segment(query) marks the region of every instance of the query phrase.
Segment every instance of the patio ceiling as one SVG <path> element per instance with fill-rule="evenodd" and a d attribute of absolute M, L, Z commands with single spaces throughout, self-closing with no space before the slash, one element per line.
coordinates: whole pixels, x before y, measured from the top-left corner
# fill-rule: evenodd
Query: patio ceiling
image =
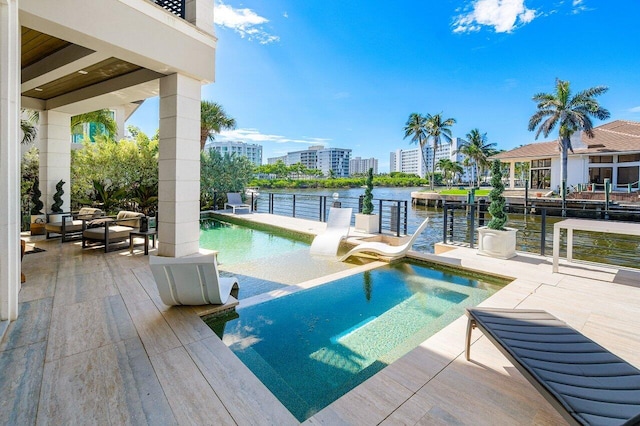
<path fill-rule="evenodd" d="M 52 101 L 51 105 L 41 102 L 42 107 L 58 107 L 77 100 L 151 81 L 163 76 L 164 74 L 152 71 L 118 58 L 98 53 L 93 50 L 36 30 L 23 26 L 21 30 L 22 41 L 21 46 L 21 64 L 22 84 L 21 95 L 28 100 Z"/>

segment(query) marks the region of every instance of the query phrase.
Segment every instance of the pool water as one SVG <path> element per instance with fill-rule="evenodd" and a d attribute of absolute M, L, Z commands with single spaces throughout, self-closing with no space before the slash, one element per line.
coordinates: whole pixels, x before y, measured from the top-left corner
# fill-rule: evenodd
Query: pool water
<path fill-rule="evenodd" d="M 445 270 L 439 270 L 425 264 L 404 262 L 358 274 L 263 303 L 239 309 L 231 317 L 208 320 L 209 324 L 230 348 L 293 414 L 298 420 L 303 421 L 405 354 L 464 313 L 464 307 L 477 305 L 504 285 L 504 281 L 475 279 Z"/>
<path fill-rule="evenodd" d="M 220 264 L 225 265 L 243 263 L 288 253 L 296 250 L 309 249 L 309 244 L 298 240 L 277 235 L 277 233 L 261 231 L 212 219 L 201 221 L 200 230 L 200 247 L 211 250 L 218 250 L 217 260 Z"/>

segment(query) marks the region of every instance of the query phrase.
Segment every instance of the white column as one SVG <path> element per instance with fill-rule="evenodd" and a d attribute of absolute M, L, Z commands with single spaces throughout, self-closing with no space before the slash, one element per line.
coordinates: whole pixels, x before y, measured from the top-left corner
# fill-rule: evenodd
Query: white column
<path fill-rule="evenodd" d="M 20 245 L 19 241 L 20 219 L 20 140 L 22 136 L 18 129 L 20 117 L 20 31 L 17 0 L 0 0 L 0 199 L 4 201 L 0 202 L 0 320 L 15 320 L 18 315 L 18 295 L 20 288 Z"/>
<path fill-rule="evenodd" d="M 159 198 L 158 206 L 159 218 L 159 256 L 180 257 L 199 252 L 200 171 L 200 110 L 201 90 L 200 81 L 178 74 L 174 74 L 160 79 Z"/>
<path fill-rule="evenodd" d="M 186 0 L 185 5 L 185 19 L 205 31 L 211 34 L 214 34 L 214 2 L 210 0 Z"/>
<path fill-rule="evenodd" d="M 510 189 L 514 189 L 515 187 L 515 161 L 511 161 L 510 164 L 510 170 L 509 185 Z"/>
<path fill-rule="evenodd" d="M 61 179 L 66 183 L 63 187 L 64 193 L 62 197 L 63 201 L 62 210 L 66 212 L 71 210 L 70 201 L 70 170 L 71 148 L 70 114 L 53 111 L 42 111 L 40 115 L 40 121 L 39 136 L 40 140 L 39 169 L 40 188 L 42 193 L 41 199 L 44 204 L 46 213 L 50 213 L 52 204 L 54 203 L 53 196 L 56 192 L 56 185 Z"/>

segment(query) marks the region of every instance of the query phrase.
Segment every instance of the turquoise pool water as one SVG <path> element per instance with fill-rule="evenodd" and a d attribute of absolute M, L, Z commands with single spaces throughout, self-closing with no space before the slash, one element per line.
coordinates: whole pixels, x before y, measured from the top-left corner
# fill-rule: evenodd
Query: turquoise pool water
<path fill-rule="evenodd" d="M 228 317 L 209 320 L 209 324 L 230 348 L 299 420 L 303 421 L 418 345 L 464 313 L 464 307 L 476 305 L 503 286 L 505 282 L 480 280 L 423 264 L 405 262 L 387 266 L 242 309 Z"/>
<path fill-rule="evenodd" d="M 200 233 L 200 247 L 212 250 L 218 250 L 218 262 L 223 265 L 237 264 L 280 255 L 296 250 L 309 249 L 309 244 L 292 238 L 280 236 L 273 232 L 266 232 L 227 223 L 212 219 L 201 220 Z"/>

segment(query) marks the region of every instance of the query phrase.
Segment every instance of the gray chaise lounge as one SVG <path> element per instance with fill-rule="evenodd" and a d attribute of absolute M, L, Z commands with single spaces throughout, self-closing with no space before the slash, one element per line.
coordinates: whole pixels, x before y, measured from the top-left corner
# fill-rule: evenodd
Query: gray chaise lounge
<path fill-rule="evenodd" d="M 466 356 L 469 361 L 471 330 L 477 326 L 489 339 L 570 424 L 640 425 L 640 370 L 612 353 L 545 311 L 537 310 L 468 308 L 467 313 L 469 318 L 466 340 Z"/>

